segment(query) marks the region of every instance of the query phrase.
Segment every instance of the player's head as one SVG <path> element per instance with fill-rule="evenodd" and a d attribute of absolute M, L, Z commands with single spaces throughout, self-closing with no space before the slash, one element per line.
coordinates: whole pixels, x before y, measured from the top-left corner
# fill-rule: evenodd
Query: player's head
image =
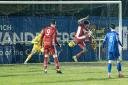
<path fill-rule="evenodd" d="M 86 19 L 83 23 L 86 25 L 90 24 L 91 23 L 87 20 Z"/>
<path fill-rule="evenodd" d="M 83 23 L 85 27 L 85 28 L 89 28 L 90 22 L 87 20 L 86 19 Z"/>
<path fill-rule="evenodd" d="M 51 20 L 50 25 L 54 27 L 56 27 L 56 21 L 55 20 Z"/>
<path fill-rule="evenodd" d="M 111 24 L 110 27 L 111 29 L 115 29 L 115 24 Z"/>

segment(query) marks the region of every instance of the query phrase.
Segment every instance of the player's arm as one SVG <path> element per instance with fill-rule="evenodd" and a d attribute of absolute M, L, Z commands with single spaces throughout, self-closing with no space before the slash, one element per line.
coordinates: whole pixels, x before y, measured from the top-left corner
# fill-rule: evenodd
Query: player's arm
<path fill-rule="evenodd" d="M 123 46 L 120 40 L 119 41 L 119 36 L 117 34 L 117 40 L 120 46 L 123 47 Z"/>
<path fill-rule="evenodd" d="M 78 20 L 79 25 L 80 24 L 82 23 L 90 17 L 88 16 L 85 17 Z"/>
<path fill-rule="evenodd" d="M 60 47 L 60 45 L 57 40 L 57 32 L 55 30 L 54 37 L 54 41 L 56 45 Z"/>
<path fill-rule="evenodd" d="M 123 47 L 123 46 L 120 40 L 118 40 L 119 45 L 122 47 Z"/>
<path fill-rule="evenodd" d="M 78 29 L 76 33 L 76 38 L 81 39 L 85 39 L 87 37 L 85 35 L 81 36 L 80 35 L 81 27 L 79 26 L 78 25 Z"/>
<path fill-rule="evenodd" d="M 107 34 L 106 34 L 103 41 L 102 47 L 104 48 L 107 41 Z"/>
<path fill-rule="evenodd" d="M 42 30 L 40 34 L 40 45 L 42 49 L 42 45 L 44 34 L 44 30 Z"/>

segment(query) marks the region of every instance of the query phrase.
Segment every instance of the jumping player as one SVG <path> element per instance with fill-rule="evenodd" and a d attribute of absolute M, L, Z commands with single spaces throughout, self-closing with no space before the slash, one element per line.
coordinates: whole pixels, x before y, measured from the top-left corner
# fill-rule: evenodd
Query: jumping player
<path fill-rule="evenodd" d="M 75 55 L 74 54 L 73 59 L 76 63 L 77 61 L 77 59 L 82 55 L 86 53 L 90 47 L 91 39 L 91 31 L 89 30 L 89 26 L 90 24 L 88 20 L 83 20 L 85 21 L 79 22 L 79 25 L 75 36 L 74 41 L 72 41 L 68 44 L 71 48 L 72 47 L 76 44 L 80 45 L 78 46 L 83 50 L 81 51 Z"/>
<path fill-rule="evenodd" d="M 103 44 L 103 48 L 104 48 L 106 43 L 108 44 L 108 78 L 111 78 L 111 72 L 112 64 L 111 64 L 113 60 L 116 60 L 117 61 L 117 65 L 118 75 L 119 77 L 123 77 L 122 73 L 121 64 L 120 57 L 118 56 L 120 56 L 119 52 L 119 48 L 118 43 L 121 47 L 122 45 L 120 41 L 118 36 L 119 36 L 117 32 L 115 30 L 115 25 L 113 24 L 112 23 L 110 27 L 111 31 L 106 34 L 104 38 Z"/>
<path fill-rule="evenodd" d="M 62 73 L 60 68 L 60 64 L 59 63 L 57 54 L 55 46 L 56 43 L 60 48 L 60 46 L 57 40 L 57 34 L 56 27 L 56 23 L 54 20 L 49 24 L 51 25 L 47 27 L 42 30 L 41 35 L 41 39 L 40 44 L 42 48 L 42 40 L 43 40 L 44 54 L 44 73 L 47 73 L 48 62 L 49 54 L 53 56 L 54 60 L 54 63 L 56 67 L 56 72 L 58 73 Z"/>

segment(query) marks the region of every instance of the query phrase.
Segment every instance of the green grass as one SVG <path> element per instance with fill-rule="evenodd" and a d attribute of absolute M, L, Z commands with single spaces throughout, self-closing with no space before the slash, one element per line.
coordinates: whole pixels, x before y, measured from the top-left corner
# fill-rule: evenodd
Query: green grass
<path fill-rule="evenodd" d="M 112 77 L 111 79 L 107 79 L 107 66 L 106 62 L 88 62 L 86 63 L 61 63 L 62 67 L 63 74 L 56 74 L 56 72 L 54 66 L 55 65 L 49 65 L 48 73 L 46 74 L 43 73 L 42 68 L 42 64 L 32 64 L 24 65 L 22 64 L 0 65 L 0 85 L 128 85 L 128 66 L 127 62 L 124 62 L 123 65 L 123 72 L 125 75 L 125 77 L 123 78 L 118 78 L 117 73 L 117 71 L 115 65 L 113 65 L 112 73 Z"/>

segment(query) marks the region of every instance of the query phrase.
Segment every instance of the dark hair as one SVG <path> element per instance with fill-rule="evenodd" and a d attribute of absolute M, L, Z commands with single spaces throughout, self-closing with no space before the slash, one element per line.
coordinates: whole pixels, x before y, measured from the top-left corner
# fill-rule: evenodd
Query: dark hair
<path fill-rule="evenodd" d="M 112 24 L 109 26 L 113 29 L 115 29 L 115 24 Z"/>
<path fill-rule="evenodd" d="M 51 20 L 51 23 L 49 24 L 54 24 L 55 26 L 56 22 L 55 20 Z"/>
<path fill-rule="evenodd" d="M 85 20 L 84 23 L 86 25 L 91 23 L 87 20 Z"/>

